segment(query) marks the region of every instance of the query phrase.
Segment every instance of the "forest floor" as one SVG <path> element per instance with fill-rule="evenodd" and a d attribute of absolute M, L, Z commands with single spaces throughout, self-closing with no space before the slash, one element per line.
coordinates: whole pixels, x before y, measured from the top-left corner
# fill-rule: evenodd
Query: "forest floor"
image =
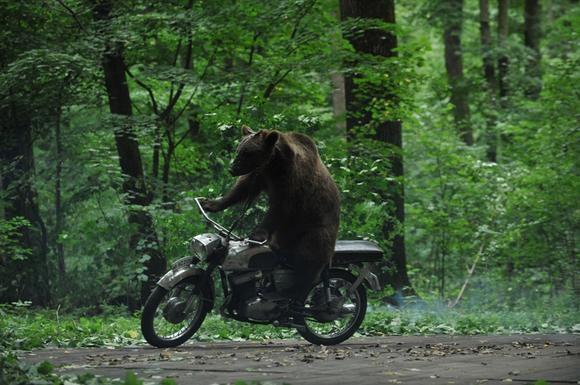
<path fill-rule="evenodd" d="M 25 352 L 20 355 L 23 360 L 32 363 L 48 360 L 57 366 L 60 373 L 77 374 L 88 372 L 112 378 L 124 378 L 127 372 L 135 372 L 147 382 L 158 383 L 162 378 L 171 377 L 180 385 L 206 385 L 218 383 L 232 383 L 237 380 L 254 381 L 266 381 L 274 383 L 331 385 L 342 384 L 466 384 L 533 383 L 541 379 L 550 384 L 580 384 L 580 335 L 570 334 L 546 335 L 415 336 L 402 336 L 367 338 L 355 338 L 334 347 L 315 346 L 300 340 L 274 340 L 267 342 L 192 342 L 175 349 L 157 349 L 145 346 L 98 348 L 46 348 Z"/>

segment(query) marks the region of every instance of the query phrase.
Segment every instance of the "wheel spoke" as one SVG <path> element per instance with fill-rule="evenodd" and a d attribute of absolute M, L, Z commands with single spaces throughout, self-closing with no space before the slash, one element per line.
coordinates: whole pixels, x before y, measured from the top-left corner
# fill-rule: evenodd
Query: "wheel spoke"
<path fill-rule="evenodd" d="M 202 304 L 201 298 L 198 296 L 192 300 L 194 301 L 188 314 L 184 315 L 182 320 L 175 322 L 175 320 L 168 319 L 166 312 L 178 312 L 177 306 L 185 307 L 185 305 L 190 299 L 194 291 L 194 285 L 185 283 L 177 286 L 167 293 L 161 301 L 155 313 L 153 324 L 154 329 L 159 338 L 170 340 L 177 339 L 187 332 L 190 327 L 200 315 Z"/>
<path fill-rule="evenodd" d="M 334 317 L 327 315 L 331 318 L 337 317 L 333 320 L 322 320 L 316 317 L 308 317 L 305 321 L 307 329 L 318 338 L 330 339 L 339 337 L 349 332 L 351 327 L 357 319 L 357 315 L 361 310 L 361 299 L 356 289 L 352 295 L 348 296 L 348 292 L 352 285 L 352 283 L 342 278 L 332 278 L 330 281 L 331 295 L 331 299 L 342 299 L 344 302 L 339 309 L 335 309 L 335 313 Z M 320 294 L 317 298 L 317 291 L 321 290 L 322 284 L 312 290 L 306 302 L 312 309 L 320 308 L 325 305 L 321 304 Z"/>

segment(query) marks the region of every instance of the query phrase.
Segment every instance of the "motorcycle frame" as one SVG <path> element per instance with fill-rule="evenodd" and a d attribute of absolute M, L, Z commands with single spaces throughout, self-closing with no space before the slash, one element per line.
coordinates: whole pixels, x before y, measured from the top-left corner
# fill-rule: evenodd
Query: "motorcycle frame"
<path fill-rule="evenodd" d="M 205 269 L 197 266 L 201 261 L 196 257 L 184 257 L 173 263 L 172 267 L 164 276 L 160 278 L 157 284 L 167 290 L 171 290 L 178 282 L 190 277 L 199 277 L 199 282 L 196 289 L 200 291 L 205 285 L 209 285 L 211 298 L 202 298 L 202 300 L 208 302 L 210 310 L 214 308 L 215 296 L 215 286 L 212 274 L 217 268 L 219 273 L 224 297 L 224 302 L 220 309 L 220 314 L 224 317 L 255 324 L 273 324 L 273 321 L 257 321 L 226 313 L 225 309 L 228 304 L 228 300 L 233 292 L 224 269 L 220 266 L 226 253 L 229 239 L 242 240 L 242 238 L 236 235 L 209 217 L 201 205 L 200 198 L 195 198 L 195 202 L 203 216 L 218 232 L 223 238 L 222 246 L 207 257 L 207 265 Z M 379 292 L 381 287 L 377 276 L 371 272 L 371 264 L 366 262 L 355 262 L 347 265 L 329 266 L 324 269 L 321 275 L 321 281 L 325 290 L 325 297 L 328 302 L 331 298 L 329 275 L 331 269 L 338 269 L 357 272 L 357 278 L 347 294 L 351 295 L 362 283 L 366 287 Z M 184 311 L 188 310 L 193 305 L 195 296 L 192 296 L 188 301 Z M 264 245 L 266 241 L 261 242 L 246 240 L 247 242 L 258 246 Z"/>
<path fill-rule="evenodd" d="M 281 325 L 271 321 L 262 321 L 254 320 L 232 314 L 226 313 L 226 307 L 233 291 L 227 278 L 227 274 L 221 266 L 221 261 L 224 255 L 223 250 L 218 250 L 208 257 L 208 262 L 205 268 L 198 266 L 201 261 L 195 257 L 185 257 L 175 262 L 172 267 L 156 284 L 170 291 L 177 283 L 189 277 L 199 277 L 199 282 L 197 286 L 197 290 L 201 290 L 205 285 L 209 285 L 210 291 L 210 298 L 203 297 L 202 300 L 208 302 L 210 310 L 214 308 L 215 302 L 215 286 L 213 274 L 217 268 L 219 274 L 224 297 L 224 301 L 219 311 L 221 316 L 243 322 L 255 324 L 271 324 L 275 326 L 292 327 L 296 325 Z M 326 301 L 330 301 L 331 297 L 329 277 L 330 270 L 336 270 L 355 271 L 357 274 L 357 279 L 350 289 L 348 294 L 351 295 L 362 283 L 366 287 L 376 291 L 381 289 L 377 276 L 370 271 L 371 264 L 364 262 L 324 268 L 321 277 L 321 281 L 325 290 Z M 187 311 L 194 303 L 195 296 L 191 296 L 186 305 L 184 311 Z"/>

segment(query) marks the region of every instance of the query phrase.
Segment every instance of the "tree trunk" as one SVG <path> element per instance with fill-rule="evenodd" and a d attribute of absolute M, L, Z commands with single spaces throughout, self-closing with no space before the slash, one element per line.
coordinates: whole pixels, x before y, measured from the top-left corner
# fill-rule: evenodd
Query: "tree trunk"
<path fill-rule="evenodd" d="M 175 142 L 171 134 L 168 137 L 167 149 L 164 158 L 162 178 L 162 182 L 163 186 L 162 191 L 162 202 L 165 206 L 170 200 L 169 193 L 169 180 L 171 168 L 171 160 L 173 157 L 175 150 Z M 171 128 L 171 132 L 175 129 Z"/>
<path fill-rule="evenodd" d="M 494 60 L 492 50 L 492 41 L 490 29 L 489 4 L 489 0 L 479 0 L 480 16 L 480 29 L 484 75 L 488 90 L 490 110 L 485 112 L 486 116 L 486 140 L 487 148 L 486 153 L 487 159 L 491 162 L 497 162 L 497 140 L 495 114 L 496 109 L 497 83 L 495 72 Z"/>
<path fill-rule="evenodd" d="M 343 75 L 339 73 L 331 73 L 332 95 L 332 101 L 333 113 L 335 121 L 337 131 L 344 133 L 346 130 L 345 116 L 346 112 L 345 95 L 345 80 Z"/>
<path fill-rule="evenodd" d="M 505 107 L 509 90 L 508 89 L 507 78 L 509 62 L 507 55 L 507 39 L 509 31 L 509 21 L 508 16 L 509 0 L 498 0 L 498 20 L 499 56 L 498 60 L 499 78 L 499 91 L 500 103 Z"/>
<path fill-rule="evenodd" d="M 384 198 L 393 202 L 396 221 L 386 220 L 383 226 L 384 237 L 389 237 L 398 223 L 403 227 L 405 218 L 404 214 L 404 198 L 402 146 L 402 128 L 400 120 L 381 121 L 376 125 L 375 139 L 386 143 L 395 149 L 390 157 L 393 175 L 397 181 L 397 185 L 392 187 L 394 191 Z M 371 121 L 372 117 L 369 107 L 372 97 L 385 98 L 395 103 L 398 102 L 396 96 L 386 89 L 380 90 L 375 90 L 374 95 L 368 95 L 364 89 L 364 85 L 355 84 L 353 76 L 345 76 L 345 98 L 347 114 L 346 125 L 348 136 L 353 138 L 353 127 L 368 125 Z M 378 19 L 388 23 L 395 23 L 395 7 L 394 0 L 340 0 L 341 20 L 353 18 Z M 371 54 L 387 58 L 396 56 L 397 40 L 396 35 L 377 29 L 367 29 L 358 33 L 353 34 L 347 38 L 358 53 Z M 390 283 L 399 293 L 414 294 L 406 269 L 406 258 L 404 238 L 404 230 L 394 237 L 391 253 L 390 273 L 382 276 L 383 283 Z"/>
<path fill-rule="evenodd" d="M 526 91 L 527 97 L 533 100 L 538 99 L 542 88 L 541 71 L 540 34 L 540 9 L 539 0 L 525 0 L 525 6 L 524 10 L 525 14 L 524 37 L 525 46 L 530 49 L 530 56 L 526 70 L 528 78 L 530 83 Z"/>
<path fill-rule="evenodd" d="M 0 124 L 0 160 L 2 167 L 2 179 L 5 219 L 9 220 L 20 216 L 30 222 L 31 226 L 26 228 L 22 228 L 19 241 L 21 247 L 31 250 L 29 258 L 22 261 L 8 261 L 14 268 L 10 267 L 10 271 L 14 272 L 11 282 L 6 282 L 9 289 L 1 294 L 0 302 L 9 302 L 19 300 L 30 300 L 35 304 L 47 306 L 50 301 L 50 272 L 47 259 L 48 253 L 48 244 L 46 228 L 40 214 L 37 199 L 37 195 L 32 185 L 32 179 L 34 172 L 34 162 L 32 132 L 30 113 L 25 106 L 20 105 L 16 102 L 12 102 L 9 106 L 0 110 L 1 115 Z"/>
<path fill-rule="evenodd" d="M 154 184 L 157 184 L 157 180 L 159 175 L 160 160 L 161 144 L 162 146 L 161 128 L 159 127 L 159 123 L 157 123 L 154 133 L 153 153 L 152 160 L 152 175 Z"/>
<path fill-rule="evenodd" d="M 59 276 L 59 280 L 61 284 L 65 282 L 65 276 L 66 272 L 64 252 L 64 246 L 61 240 L 61 235 L 64 225 L 64 214 L 62 206 L 62 190 L 61 186 L 62 182 L 62 174 L 63 152 L 61 126 L 62 109 L 59 106 L 56 115 L 55 137 L 56 147 L 55 194 L 55 239 L 57 262 Z"/>
<path fill-rule="evenodd" d="M 489 0 L 479 0 L 480 14 L 480 30 L 482 49 L 484 75 L 490 94 L 495 96 L 497 92 L 497 80 L 495 74 L 495 69 L 492 48 L 492 43 L 489 10 Z"/>
<path fill-rule="evenodd" d="M 131 249 L 144 257 L 147 279 L 141 286 L 141 300 L 144 301 L 157 280 L 166 270 L 166 261 L 160 250 L 158 239 L 154 229 L 152 217 L 146 209 L 151 200 L 151 195 L 148 191 L 145 181 L 138 142 L 131 123 L 132 107 L 129 90 L 125 73 L 125 66 L 122 51 L 122 45 L 117 42 L 109 41 L 103 54 L 102 63 L 111 114 L 125 118 L 119 120 L 115 132 L 115 139 L 121 170 L 125 178 L 123 185 L 125 196 L 125 203 L 130 206 L 128 217 L 129 223 L 135 227 L 135 231 L 131 237 L 129 244 Z M 95 19 L 99 21 L 110 20 L 113 3 L 109 0 L 97 0 L 94 10 Z"/>
<path fill-rule="evenodd" d="M 463 59 L 461 47 L 461 37 L 463 17 L 463 0 L 446 0 L 447 4 L 446 9 L 447 13 L 445 21 L 444 35 L 445 55 L 445 63 L 451 95 L 450 100 L 454 107 L 453 110 L 454 121 L 460 136 L 464 143 L 468 145 L 473 145 L 473 134 L 470 122 L 470 112 L 468 98 L 469 93 L 463 72 Z"/>

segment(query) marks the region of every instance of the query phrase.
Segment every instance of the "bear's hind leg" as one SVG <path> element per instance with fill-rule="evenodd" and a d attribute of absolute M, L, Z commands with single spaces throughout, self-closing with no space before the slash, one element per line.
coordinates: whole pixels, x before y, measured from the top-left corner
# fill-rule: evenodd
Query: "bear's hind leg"
<path fill-rule="evenodd" d="M 321 272 L 329 265 L 334 252 L 334 246 L 337 238 L 326 229 L 321 231 L 310 231 L 303 237 L 293 251 L 293 263 L 296 274 L 296 280 L 292 297 L 293 299 L 301 302 L 305 300 L 313 284 L 319 280 Z"/>

